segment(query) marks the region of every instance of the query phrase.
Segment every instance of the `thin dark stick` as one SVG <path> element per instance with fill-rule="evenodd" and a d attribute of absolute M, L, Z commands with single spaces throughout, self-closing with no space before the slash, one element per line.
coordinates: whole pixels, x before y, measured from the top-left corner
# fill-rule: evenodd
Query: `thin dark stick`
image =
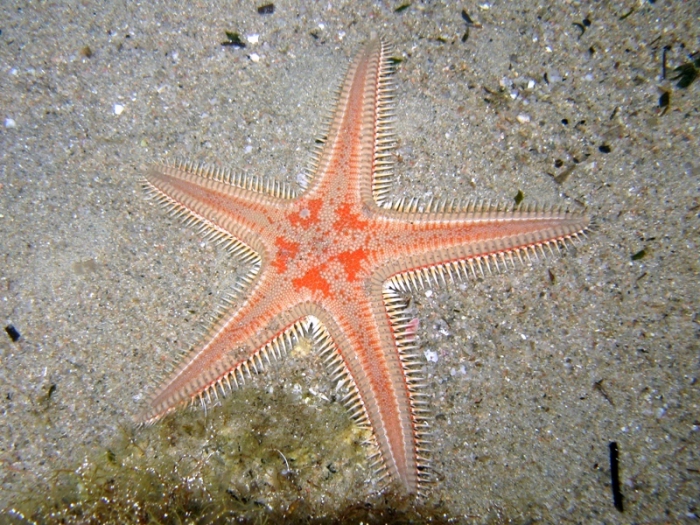
<path fill-rule="evenodd" d="M 662 80 L 665 80 L 666 78 L 667 63 L 666 61 L 667 51 L 671 49 L 671 46 L 668 45 L 663 47 L 662 54 Z"/>
<path fill-rule="evenodd" d="M 620 489 L 618 461 L 618 449 L 616 441 L 609 443 L 610 460 L 611 481 L 614 506 L 618 511 L 623 512 L 623 496 Z"/>

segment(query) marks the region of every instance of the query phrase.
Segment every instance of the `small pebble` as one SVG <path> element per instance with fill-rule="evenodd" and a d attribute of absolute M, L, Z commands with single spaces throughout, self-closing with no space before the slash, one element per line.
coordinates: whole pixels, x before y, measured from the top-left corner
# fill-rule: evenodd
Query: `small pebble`
<path fill-rule="evenodd" d="M 430 350 L 425 350 L 424 353 L 425 357 L 428 362 L 432 362 L 434 363 L 438 362 L 438 356 L 437 352 Z"/>

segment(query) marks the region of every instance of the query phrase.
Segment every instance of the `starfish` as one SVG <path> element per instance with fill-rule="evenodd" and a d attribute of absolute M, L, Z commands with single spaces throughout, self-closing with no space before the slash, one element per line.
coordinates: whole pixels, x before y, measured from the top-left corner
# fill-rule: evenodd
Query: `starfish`
<path fill-rule="evenodd" d="M 355 420 L 370 429 L 375 452 L 372 463 L 378 474 L 407 494 L 419 493 L 428 479 L 428 399 L 423 391 L 424 373 L 415 338 L 416 322 L 408 312 L 407 294 L 420 288 L 473 277 L 535 258 L 538 253 L 566 246 L 584 234 L 591 223 L 585 211 L 571 211 L 556 207 L 513 207 L 464 201 L 436 200 L 423 204 L 414 199 L 393 201 L 387 197 L 392 181 L 394 137 L 392 130 L 393 85 L 392 77 L 395 61 L 387 44 L 374 38 L 355 56 L 340 88 L 325 138 L 321 139 L 300 190 L 259 177 L 236 175 L 229 171 L 190 163 L 164 164 L 152 168 L 143 182 L 148 192 L 175 214 L 198 226 L 204 235 L 225 245 L 250 270 L 240 280 L 207 335 L 174 368 L 158 388 L 137 420 L 149 424 L 180 406 L 198 402 L 204 403 L 230 391 L 305 338 L 331 363 L 333 378 L 349 385 L 345 402 Z"/>

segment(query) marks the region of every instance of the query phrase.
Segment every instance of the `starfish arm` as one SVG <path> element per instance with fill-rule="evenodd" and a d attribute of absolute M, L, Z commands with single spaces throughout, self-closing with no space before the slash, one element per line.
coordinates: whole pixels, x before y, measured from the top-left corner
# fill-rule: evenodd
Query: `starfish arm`
<path fill-rule="evenodd" d="M 522 261 L 523 256 L 529 258 L 545 248 L 559 247 L 585 234 L 590 225 L 590 219 L 585 212 L 574 212 L 557 209 L 537 208 L 512 210 L 494 207 L 485 210 L 483 206 L 474 206 L 461 212 L 445 213 L 432 211 L 408 213 L 384 214 L 382 238 L 385 248 L 380 257 L 386 261 L 380 275 L 387 280 L 398 274 L 409 273 L 405 278 L 432 281 L 444 281 L 445 276 L 476 274 L 477 270 L 483 273 L 483 264 L 489 269 L 492 263 L 498 268 L 516 260 Z"/>
<path fill-rule="evenodd" d="M 243 254 L 245 258 L 255 262 L 258 255 L 268 254 L 273 247 L 263 245 L 260 234 L 293 203 L 293 191 L 280 184 L 252 177 L 233 175 L 227 171 L 188 164 L 171 165 L 163 164 L 154 167 L 149 171 L 144 181 L 146 191 L 173 213 L 185 217 L 187 221 L 198 225 L 205 236 L 224 241 L 236 252 Z"/>
<path fill-rule="evenodd" d="M 268 282 L 254 288 L 248 299 L 230 315 L 221 317 L 210 329 L 202 344 L 194 347 L 178 362 L 173 370 L 152 395 L 143 411 L 135 419 L 142 423 L 154 422 L 178 407 L 206 397 L 209 401 L 212 395 L 217 396 L 217 387 L 225 394 L 224 385 L 229 390 L 240 383 L 253 372 L 258 373 L 273 359 L 279 359 L 290 347 L 292 341 L 298 337 L 302 328 L 301 319 L 308 315 L 307 310 L 292 301 L 280 301 L 275 292 L 284 291 Z"/>
<path fill-rule="evenodd" d="M 318 195 L 332 195 L 348 204 L 361 203 L 369 204 L 381 199 L 388 190 L 391 182 L 392 164 L 390 156 L 394 143 L 392 126 L 393 114 L 392 104 L 394 87 L 391 75 L 394 68 L 389 44 L 380 40 L 372 40 L 358 53 L 348 69 L 346 76 L 338 91 L 336 109 L 330 118 L 327 135 L 320 140 L 321 144 L 312 161 L 309 175 L 311 183 L 305 196 L 312 198 Z"/>
<path fill-rule="evenodd" d="M 327 331 L 332 344 L 326 351 L 333 351 L 336 374 L 333 380 L 349 378 L 352 389 L 346 405 L 357 422 L 371 429 L 379 454 L 375 464 L 377 472 L 398 481 L 403 489 L 410 493 L 417 492 L 420 480 L 422 461 L 419 451 L 420 447 L 422 422 L 414 410 L 413 389 L 413 374 L 406 369 L 406 361 L 410 360 L 409 341 L 405 339 L 399 349 L 394 331 L 390 329 L 388 321 L 395 313 L 388 310 L 383 299 L 382 284 L 375 280 L 370 300 L 355 301 L 352 305 L 331 304 L 325 307 L 316 303 L 308 303 L 307 313 L 317 318 Z"/>

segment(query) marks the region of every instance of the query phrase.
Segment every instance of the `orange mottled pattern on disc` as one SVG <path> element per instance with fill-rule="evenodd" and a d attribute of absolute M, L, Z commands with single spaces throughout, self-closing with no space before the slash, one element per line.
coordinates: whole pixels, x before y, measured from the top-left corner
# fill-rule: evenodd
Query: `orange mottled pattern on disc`
<path fill-rule="evenodd" d="M 391 128 L 393 100 L 391 51 L 383 41 L 372 40 L 356 55 L 341 86 L 326 138 L 318 148 L 303 189 L 299 194 L 281 184 L 189 164 L 155 166 L 144 179 L 147 190 L 166 207 L 199 227 L 206 236 L 221 241 L 252 270 L 238 285 L 236 305 L 224 310 L 202 343 L 194 348 L 159 387 L 138 419 L 151 423 L 179 406 L 235 388 L 250 373 L 285 352 L 300 337 L 309 337 L 334 366 L 334 379 L 350 379 L 351 390 L 345 402 L 356 420 L 372 430 L 376 470 L 407 493 L 417 493 L 427 476 L 427 404 L 421 392 L 423 374 L 415 343 L 415 322 L 406 312 L 404 292 L 454 279 L 464 279 L 495 266 L 499 269 L 545 248 L 559 247 L 583 234 L 590 224 L 587 214 L 556 208 L 513 208 L 464 202 L 390 202 L 386 196 L 392 180 L 393 133 Z"/>

